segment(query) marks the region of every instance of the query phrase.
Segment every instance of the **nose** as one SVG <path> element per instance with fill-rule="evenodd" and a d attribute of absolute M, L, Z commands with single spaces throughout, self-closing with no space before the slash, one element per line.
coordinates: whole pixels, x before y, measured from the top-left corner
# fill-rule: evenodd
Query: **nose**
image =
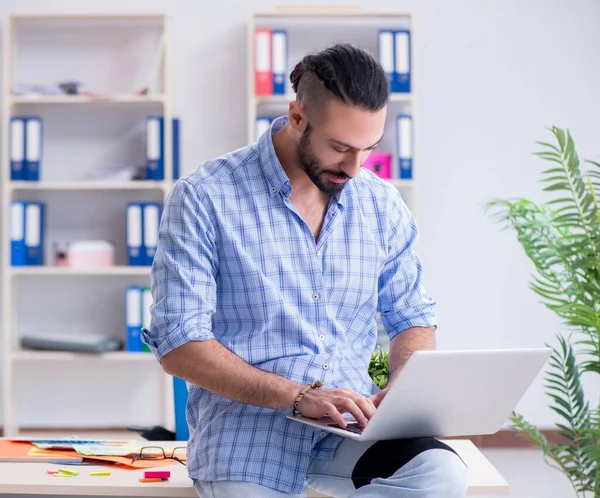
<path fill-rule="evenodd" d="M 347 154 L 342 165 L 341 169 L 347 176 L 351 178 L 355 177 L 358 173 L 364 159 L 361 156 L 360 151 Z"/>

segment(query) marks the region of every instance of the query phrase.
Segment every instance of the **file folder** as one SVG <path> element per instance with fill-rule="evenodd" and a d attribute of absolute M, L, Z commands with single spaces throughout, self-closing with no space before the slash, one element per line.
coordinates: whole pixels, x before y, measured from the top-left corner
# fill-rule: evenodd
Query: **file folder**
<path fill-rule="evenodd" d="M 410 31 L 406 30 L 395 31 L 394 55 L 395 67 L 394 78 L 392 84 L 392 92 L 397 93 L 411 93 L 411 68 L 410 45 Z"/>
<path fill-rule="evenodd" d="M 148 330 L 150 329 L 151 319 L 151 307 L 153 303 L 153 297 L 150 288 L 144 287 L 142 290 L 142 327 Z M 142 342 L 142 351 L 151 352 L 151 351 L 148 345 Z"/>
<path fill-rule="evenodd" d="M 11 259 L 11 266 L 26 266 L 25 232 L 25 203 L 21 201 L 11 201 L 10 220 L 10 229 Z"/>
<path fill-rule="evenodd" d="M 25 156 L 24 179 L 28 181 L 39 181 L 40 177 L 40 170 L 42 154 L 42 122 L 41 118 L 35 117 L 30 117 L 25 120 Z"/>
<path fill-rule="evenodd" d="M 164 180 L 164 121 L 162 116 L 148 116 L 146 119 L 146 179 L 158 181 Z"/>
<path fill-rule="evenodd" d="M 129 203 L 127 207 L 127 243 L 128 265 L 133 266 L 142 266 L 144 263 L 144 257 L 142 243 L 142 205 L 138 203 Z"/>
<path fill-rule="evenodd" d="M 143 349 L 143 343 L 141 338 L 142 318 L 142 289 L 138 286 L 129 286 L 126 290 L 126 350 L 132 352 L 141 352 Z"/>
<path fill-rule="evenodd" d="M 287 37 L 287 32 L 284 30 L 272 30 L 272 68 L 273 88 L 272 93 L 276 95 L 286 95 L 286 86 L 288 67 L 287 60 L 288 60 Z"/>
<path fill-rule="evenodd" d="M 402 114 L 397 116 L 397 149 L 399 172 L 400 179 L 412 179 L 412 162 L 413 148 L 412 115 Z"/>
<path fill-rule="evenodd" d="M 142 224 L 143 230 L 143 237 L 142 241 L 143 251 L 143 264 L 151 267 L 155 255 L 158 243 L 158 234 L 160 218 L 160 204 L 156 203 L 145 203 L 143 206 L 143 220 Z"/>
<path fill-rule="evenodd" d="M 25 144 L 25 120 L 20 117 L 14 117 L 11 119 L 10 130 L 10 147 L 9 151 L 10 155 L 10 162 L 11 180 L 14 181 L 24 180 Z"/>
<path fill-rule="evenodd" d="M 26 259 L 26 265 L 31 266 L 39 266 L 44 264 L 43 250 L 44 244 L 44 204 L 36 202 L 29 202 L 25 204 L 25 237 Z"/>
<path fill-rule="evenodd" d="M 272 55 L 272 48 L 271 44 L 272 30 L 260 28 L 255 30 L 255 59 L 254 63 L 255 77 L 255 94 L 258 96 L 267 96 L 272 94 L 273 88 Z"/>
<path fill-rule="evenodd" d="M 176 180 L 180 178 L 180 119 L 174 117 L 172 127 L 172 137 L 173 135 L 172 144 L 172 160 L 173 176 L 173 180 Z"/>
<path fill-rule="evenodd" d="M 378 37 L 378 45 L 379 61 L 387 77 L 388 83 L 388 90 L 392 93 L 392 88 L 395 70 L 394 47 L 394 39 L 395 33 L 390 30 L 380 30 Z"/>

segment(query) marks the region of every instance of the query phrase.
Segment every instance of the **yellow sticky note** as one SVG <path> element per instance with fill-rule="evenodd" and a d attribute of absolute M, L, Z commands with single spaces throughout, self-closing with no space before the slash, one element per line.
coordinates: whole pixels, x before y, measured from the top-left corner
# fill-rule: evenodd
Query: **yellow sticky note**
<path fill-rule="evenodd" d="M 92 472 L 91 471 L 90 476 L 110 476 L 110 472 L 102 471 L 98 472 Z"/>
<path fill-rule="evenodd" d="M 73 471 L 66 469 L 59 469 L 59 473 L 65 475 L 75 476 L 79 475 L 79 472 Z"/>

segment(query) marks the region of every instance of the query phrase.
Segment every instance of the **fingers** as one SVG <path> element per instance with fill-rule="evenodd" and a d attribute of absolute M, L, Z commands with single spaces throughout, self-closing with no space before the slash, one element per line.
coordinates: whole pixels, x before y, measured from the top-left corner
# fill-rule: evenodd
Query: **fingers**
<path fill-rule="evenodd" d="M 350 413 L 351 413 L 358 423 L 362 426 L 366 426 L 368 420 L 359 406 L 352 399 L 348 398 L 344 398 L 341 402 L 342 406 Z"/>
<path fill-rule="evenodd" d="M 329 403 L 327 407 L 327 413 L 331 419 L 332 419 L 341 427 L 346 429 L 347 423 L 342 415 L 338 410 L 334 404 Z"/>
<path fill-rule="evenodd" d="M 355 402 L 366 418 L 368 420 L 370 420 L 374 414 L 376 409 L 372 401 L 367 398 L 362 397 L 355 401 Z"/>
<path fill-rule="evenodd" d="M 376 406 L 372 399 L 364 397 L 357 393 L 349 390 L 344 390 L 348 397 L 352 399 L 357 406 L 359 407 L 363 414 L 368 421 L 373 416 L 376 410 Z"/>

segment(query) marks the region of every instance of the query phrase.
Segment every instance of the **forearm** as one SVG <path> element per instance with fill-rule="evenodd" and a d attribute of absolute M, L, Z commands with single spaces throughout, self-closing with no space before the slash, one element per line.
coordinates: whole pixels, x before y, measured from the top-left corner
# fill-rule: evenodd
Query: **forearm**
<path fill-rule="evenodd" d="M 179 377 L 223 397 L 244 403 L 277 409 L 286 409 L 291 408 L 296 397 L 303 385 L 277 375 L 256 368 L 250 365 L 221 345 L 218 341 L 213 339 L 205 341 L 193 341 L 177 348 L 165 355 L 162 361 L 163 369 L 171 375 Z"/>
<path fill-rule="evenodd" d="M 391 340 L 389 351 L 389 363 L 390 371 L 389 384 L 391 384 L 400 374 L 404 366 L 414 351 L 420 350 L 431 350 L 436 348 L 435 333 L 435 328 L 413 327 L 398 334 Z"/>

